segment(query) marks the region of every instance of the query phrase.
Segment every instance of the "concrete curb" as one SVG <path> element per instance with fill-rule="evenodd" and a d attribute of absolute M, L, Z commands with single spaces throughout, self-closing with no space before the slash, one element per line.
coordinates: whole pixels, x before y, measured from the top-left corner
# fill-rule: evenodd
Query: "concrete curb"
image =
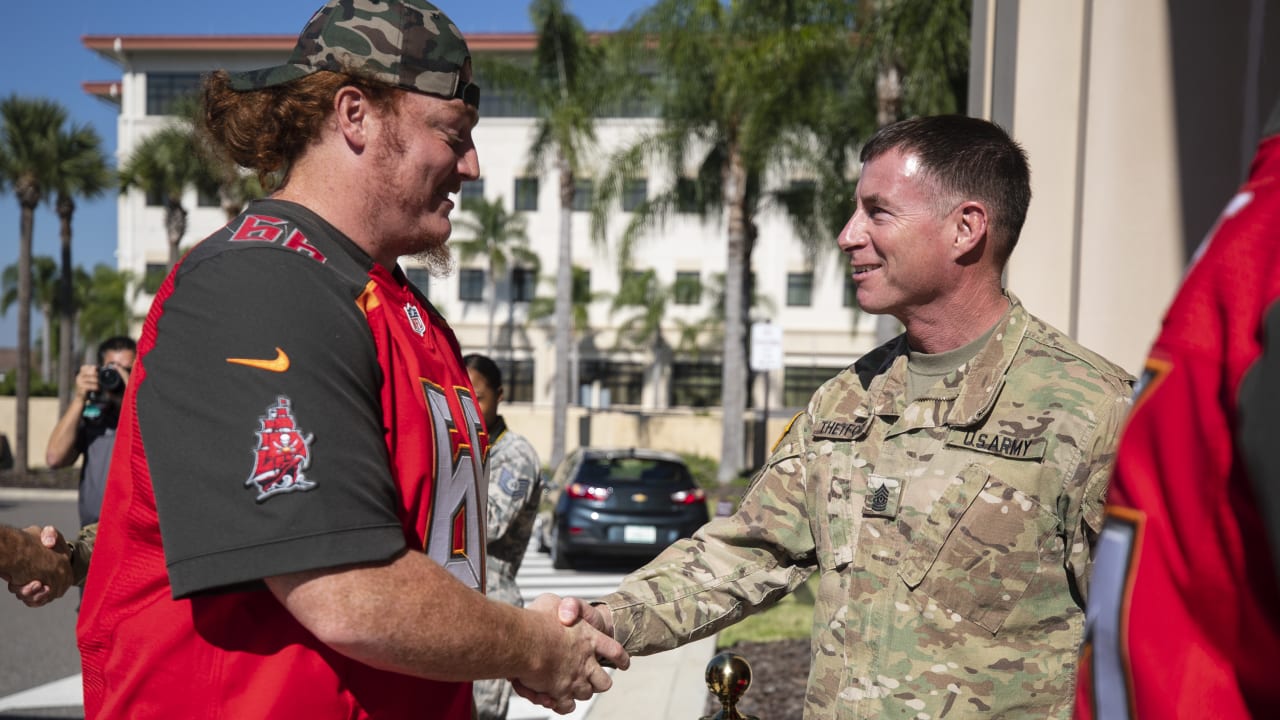
<path fill-rule="evenodd" d="M 78 500 L 78 489 L 73 489 L 0 487 L 0 501 L 51 501 Z"/>

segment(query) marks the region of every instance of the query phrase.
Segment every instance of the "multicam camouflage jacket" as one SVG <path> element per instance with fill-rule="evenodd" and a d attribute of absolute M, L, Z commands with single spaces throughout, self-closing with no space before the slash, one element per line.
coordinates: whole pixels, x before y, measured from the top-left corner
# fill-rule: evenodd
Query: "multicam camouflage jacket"
<path fill-rule="evenodd" d="M 903 401 L 907 372 L 906 342 L 901 337 L 872 352 L 820 388 L 782 437 L 733 516 L 715 520 L 630 576 L 605 602 L 613 612 L 616 636 L 632 654 L 649 654 L 706 636 L 774 603 L 818 572 L 811 664 L 804 715 L 806 719 L 1003 717 L 1024 718 L 1069 717 L 1091 559 L 1120 425 L 1127 411 L 1132 377 L 1033 317 L 1010 295 L 1012 308 L 976 356 L 908 405 Z"/>
<path fill-rule="evenodd" d="M 486 593 L 491 597 L 519 606 L 523 604 L 515 579 L 530 540 L 533 525 L 543 489 L 540 465 L 535 451 L 527 439 L 508 430 L 500 416 L 492 431 L 495 437 L 490 446 L 488 464 L 489 479 L 487 521 Z"/>
<path fill-rule="evenodd" d="M 81 528 L 75 541 L 69 542 L 70 557 L 72 568 L 73 584 L 82 588 L 87 575 L 98 528 L 98 523 L 94 522 Z"/>

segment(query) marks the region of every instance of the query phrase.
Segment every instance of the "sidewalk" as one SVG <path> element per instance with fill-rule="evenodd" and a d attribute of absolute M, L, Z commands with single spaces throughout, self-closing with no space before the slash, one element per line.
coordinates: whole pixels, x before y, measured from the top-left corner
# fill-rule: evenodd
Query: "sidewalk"
<path fill-rule="evenodd" d="M 645 657 L 633 657 L 630 669 L 624 672 L 614 671 L 612 689 L 596 697 L 586 716 L 589 720 L 697 720 L 703 716 L 708 692 L 705 680 L 706 665 L 714 655 L 716 638 L 712 636 L 667 652 Z"/>
<path fill-rule="evenodd" d="M 578 705 L 573 714 L 561 716 L 527 702 L 517 696 L 512 697 L 507 720 L 699 720 L 703 715 L 708 693 L 705 682 L 705 667 L 715 652 L 715 636 L 667 652 L 645 657 L 633 657 L 630 669 L 626 671 L 611 671 L 613 686 L 610 690 Z"/>

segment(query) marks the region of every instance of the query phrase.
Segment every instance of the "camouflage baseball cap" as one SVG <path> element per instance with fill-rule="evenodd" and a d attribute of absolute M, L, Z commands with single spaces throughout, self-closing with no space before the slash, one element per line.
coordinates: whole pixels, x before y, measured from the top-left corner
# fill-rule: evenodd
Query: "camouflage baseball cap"
<path fill-rule="evenodd" d="M 441 10 L 425 0 L 329 0 L 313 16 L 300 34 L 288 63 L 273 67 L 230 74 L 230 85 L 234 90 L 245 91 L 283 84 L 321 70 L 349 72 L 410 90 L 450 99 L 459 98 L 478 108 L 479 88 L 473 83 L 463 81 L 463 70 L 471 63 L 468 47 L 458 28 Z"/>

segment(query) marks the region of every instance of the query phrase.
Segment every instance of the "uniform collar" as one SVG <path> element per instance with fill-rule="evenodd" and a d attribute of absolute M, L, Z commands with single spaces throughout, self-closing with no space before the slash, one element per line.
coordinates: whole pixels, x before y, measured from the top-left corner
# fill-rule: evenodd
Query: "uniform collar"
<path fill-rule="evenodd" d="M 946 376 L 910 405 L 905 404 L 908 347 L 904 333 L 864 356 L 853 366 L 866 391 L 863 402 L 854 413 L 857 418 L 864 421 L 872 416 L 897 416 L 896 431 L 924 427 L 974 425 L 989 413 L 1004 383 L 1004 378 L 1027 331 L 1029 320 L 1028 313 L 1014 294 L 1005 290 L 1011 309 L 997 324 L 987 342 L 970 361 Z"/>

